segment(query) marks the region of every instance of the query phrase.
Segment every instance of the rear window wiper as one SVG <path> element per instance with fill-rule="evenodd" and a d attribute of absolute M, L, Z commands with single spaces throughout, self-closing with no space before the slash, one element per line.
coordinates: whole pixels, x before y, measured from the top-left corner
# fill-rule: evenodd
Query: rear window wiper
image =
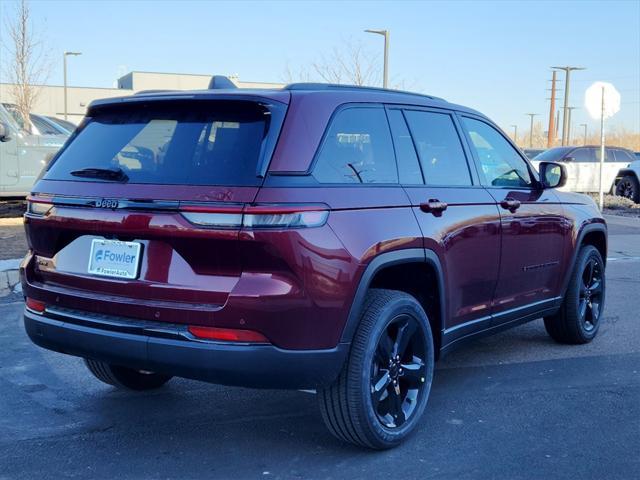
<path fill-rule="evenodd" d="M 88 178 L 94 178 L 122 182 L 127 182 L 129 178 L 124 171 L 120 168 L 115 169 L 99 168 L 85 168 L 78 170 L 72 171 L 70 174 L 74 176 Z"/>

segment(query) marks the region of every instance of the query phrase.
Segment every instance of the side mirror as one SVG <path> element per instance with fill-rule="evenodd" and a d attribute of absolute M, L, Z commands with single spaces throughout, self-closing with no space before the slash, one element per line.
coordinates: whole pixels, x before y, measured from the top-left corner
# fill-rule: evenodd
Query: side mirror
<path fill-rule="evenodd" d="M 575 161 L 575 158 L 571 156 L 569 156 L 562 158 L 561 162 L 562 161 L 567 162 L 571 162 Z"/>
<path fill-rule="evenodd" d="M 1 122 L 0 123 L 0 142 L 6 142 L 12 139 L 9 136 L 9 130 L 5 124 Z"/>
<path fill-rule="evenodd" d="M 539 167 L 539 175 L 543 188 L 559 188 L 565 185 L 567 178 L 566 167 L 560 163 L 552 162 L 540 162 Z"/>

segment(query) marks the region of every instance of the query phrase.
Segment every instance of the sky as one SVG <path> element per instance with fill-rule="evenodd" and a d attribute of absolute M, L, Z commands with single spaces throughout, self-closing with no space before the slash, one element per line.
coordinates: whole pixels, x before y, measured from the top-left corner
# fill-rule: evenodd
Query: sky
<path fill-rule="evenodd" d="M 68 77 L 71 86 L 113 87 L 118 77 L 132 70 L 183 73 L 238 75 L 241 80 L 287 82 L 287 72 L 310 71 L 313 63 L 350 43 L 360 44 L 382 69 L 383 37 L 364 33 L 365 28 L 390 30 L 389 83 L 443 98 L 482 111 L 511 133 L 514 123 L 522 132 L 529 129 L 529 113 L 538 113 L 545 130 L 548 122 L 551 66 L 572 65 L 587 68 L 572 74 L 570 102 L 575 135 L 582 135 L 581 123 L 588 123 L 590 132 L 595 132 L 599 122 L 590 119 L 584 107 L 584 90 L 595 81 L 611 81 L 623 97 L 620 112 L 608 121 L 608 127 L 640 132 L 640 0 L 616 1 L 566 1 L 332 2 L 307 2 L 119 1 L 71 1 L 31 0 L 33 29 L 41 36 L 54 64 L 48 83 L 62 85 L 62 53 L 66 50 L 82 52 L 82 56 L 69 58 Z M 14 1 L 0 0 L 0 14 L 4 23 L 14 12 Z M 5 29 L 0 29 L 0 41 L 6 41 Z M 564 86 L 559 83 L 561 97 Z"/>

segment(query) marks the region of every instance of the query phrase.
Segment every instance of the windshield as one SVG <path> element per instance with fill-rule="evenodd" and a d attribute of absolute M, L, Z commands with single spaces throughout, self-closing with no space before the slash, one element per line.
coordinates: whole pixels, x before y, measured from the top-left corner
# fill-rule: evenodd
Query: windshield
<path fill-rule="evenodd" d="M 561 159 L 572 147 L 566 148 L 568 147 L 555 147 L 557 148 L 552 148 L 541 153 L 535 156 L 532 160 L 539 161 L 557 161 Z"/>
<path fill-rule="evenodd" d="M 244 186 L 256 186 L 261 182 L 257 170 L 264 140 L 268 131 L 270 115 L 268 110 L 255 102 L 241 101 L 199 101 L 195 102 L 163 102 L 105 107 L 87 121 L 75 138 L 60 154 L 44 176 L 45 180 L 105 181 L 94 176 L 78 176 L 71 173 L 87 169 L 122 171 L 130 183 Z"/>

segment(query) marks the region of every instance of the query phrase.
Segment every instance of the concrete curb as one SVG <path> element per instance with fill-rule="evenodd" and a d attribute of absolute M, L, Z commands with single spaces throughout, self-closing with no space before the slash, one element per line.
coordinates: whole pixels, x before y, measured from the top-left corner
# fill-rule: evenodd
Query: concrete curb
<path fill-rule="evenodd" d="M 13 218 L 0 218 L 0 227 L 5 226 L 18 226 L 23 225 L 23 218 L 21 217 L 17 217 Z"/>

